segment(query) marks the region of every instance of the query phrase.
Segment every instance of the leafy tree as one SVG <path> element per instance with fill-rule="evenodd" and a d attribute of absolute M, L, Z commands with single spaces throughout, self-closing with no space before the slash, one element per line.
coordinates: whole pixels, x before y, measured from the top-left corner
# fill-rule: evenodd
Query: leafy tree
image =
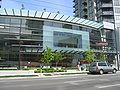
<path fill-rule="evenodd" d="M 89 63 L 94 61 L 95 59 L 95 54 L 93 50 L 89 50 L 85 51 L 84 55 L 84 59 L 89 62 Z"/>
<path fill-rule="evenodd" d="M 98 59 L 102 61 L 104 61 L 106 58 L 105 54 L 103 53 L 105 52 L 100 52 L 98 56 Z"/>
<path fill-rule="evenodd" d="M 54 54 L 54 59 L 56 62 L 56 68 L 58 63 L 58 62 L 64 59 L 63 54 L 59 53 L 61 52 L 57 52 L 55 53 Z"/>
<path fill-rule="evenodd" d="M 53 60 L 54 60 L 54 54 L 52 50 L 52 49 L 47 47 L 43 53 L 41 54 L 43 55 L 42 60 L 44 63 L 45 64 L 49 65 L 48 64 Z"/>

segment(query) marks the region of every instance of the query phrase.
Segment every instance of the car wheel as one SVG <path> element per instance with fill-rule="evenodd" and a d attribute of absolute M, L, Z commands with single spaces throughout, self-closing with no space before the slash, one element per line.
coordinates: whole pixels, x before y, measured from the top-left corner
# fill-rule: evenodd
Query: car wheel
<path fill-rule="evenodd" d="M 113 69 L 113 73 L 116 73 L 118 71 L 115 69 Z"/>
<path fill-rule="evenodd" d="M 98 72 L 102 75 L 104 73 L 103 70 L 101 70 Z"/>

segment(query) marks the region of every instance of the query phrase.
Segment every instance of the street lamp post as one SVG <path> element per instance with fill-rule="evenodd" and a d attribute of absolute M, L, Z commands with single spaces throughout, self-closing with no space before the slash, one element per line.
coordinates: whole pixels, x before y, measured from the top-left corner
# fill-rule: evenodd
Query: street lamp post
<path fill-rule="evenodd" d="M 115 42 L 116 48 L 116 55 L 117 53 L 116 58 L 116 64 L 119 71 L 119 55 L 118 44 L 119 42 L 117 38 L 118 38 L 117 35 L 118 37 L 117 33 L 118 33 L 115 27 L 115 40 L 116 44 Z"/>
<path fill-rule="evenodd" d="M 116 62 L 118 70 L 119 70 L 119 57 L 118 44 L 119 43 L 117 38 L 119 37 L 117 37 L 118 35 L 117 36 L 118 31 L 117 33 L 118 29 L 117 31 L 118 28 L 116 28 L 116 21 L 115 16 L 115 12 L 114 8 L 115 10 L 114 6 L 114 2 L 115 4 L 114 0 L 112 0 L 113 13 L 114 19 L 113 18 L 114 22 L 114 29 L 115 41 L 116 55 L 117 53 L 116 58 Z"/>

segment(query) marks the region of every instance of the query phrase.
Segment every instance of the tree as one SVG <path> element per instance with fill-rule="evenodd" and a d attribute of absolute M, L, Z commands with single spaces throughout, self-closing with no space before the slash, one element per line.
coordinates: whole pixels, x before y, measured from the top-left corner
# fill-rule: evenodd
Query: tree
<path fill-rule="evenodd" d="M 89 50 L 85 51 L 84 55 L 84 59 L 88 62 L 90 63 L 94 61 L 95 59 L 95 54 L 93 50 Z"/>
<path fill-rule="evenodd" d="M 100 52 L 98 56 L 98 59 L 102 61 L 104 61 L 106 58 L 105 54 L 103 53 L 105 52 Z"/>
<path fill-rule="evenodd" d="M 54 60 L 54 54 L 52 50 L 52 49 L 47 47 L 43 53 L 42 54 L 43 58 L 42 56 L 42 62 L 43 60 L 44 64 L 48 64 L 47 65 L 53 60 Z"/>
<path fill-rule="evenodd" d="M 59 53 L 61 52 L 57 52 L 55 53 L 54 54 L 54 59 L 56 62 L 56 68 L 58 63 L 58 62 L 64 59 L 63 54 Z"/>

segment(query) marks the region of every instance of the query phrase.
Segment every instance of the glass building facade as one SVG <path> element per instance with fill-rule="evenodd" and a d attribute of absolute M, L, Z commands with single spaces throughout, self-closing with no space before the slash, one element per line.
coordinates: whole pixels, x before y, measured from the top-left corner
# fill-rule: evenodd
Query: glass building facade
<path fill-rule="evenodd" d="M 89 49 L 90 48 L 91 48 L 99 52 L 103 48 L 95 43 L 98 41 L 101 42 L 101 35 L 104 35 L 101 32 L 103 28 L 103 24 L 83 19 L 70 16 L 62 15 L 57 13 L 43 12 L 24 10 L 16 10 L 10 9 L 12 10 L 5 9 L 1 9 L 0 12 L 0 62 L 0 66 L 30 66 L 39 66 L 41 62 L 40 59 L 41 59 L 40 54 L 48 47 L 52 48 L 54 52 L 59 52 L 63 53 L 66 57 L 66 58 L 63 62 L 67 64 L 71 64 L 67 66 L 76 65 L 76 62 L 82 58 L 82 55 L 84 51 Z M 112 47 L 109 42 L 109 47 Z M 95 34 L 96 34 L 98 35 L 96 37 Z M 94 36 L 92 33 L 94 32 Z"/>

